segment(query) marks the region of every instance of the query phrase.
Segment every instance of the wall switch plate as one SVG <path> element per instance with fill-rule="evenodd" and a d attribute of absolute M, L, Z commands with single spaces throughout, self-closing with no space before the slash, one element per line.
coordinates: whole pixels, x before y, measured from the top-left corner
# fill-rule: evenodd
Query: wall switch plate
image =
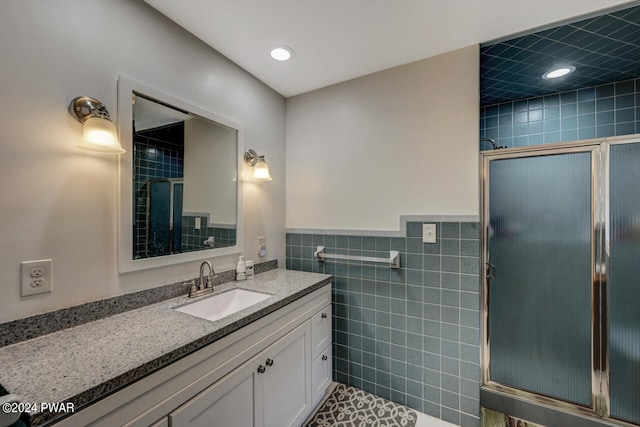
<path fill-rule="evenodd" d="M 266 256 L 266 240 L 264 236 L 262 236 L 257 238 L 258 254 L 258 256 L 262 257 Z"/>
<path fill-rule="evenodd" d="M 201 218 L 199 217 L 195 217 L 195 222 L 194 227 L 196 230 L 200 230 L 201 228 Z"/>
<path fill-rule="evenodd" d="M 21 262 L 21 296 L 26 296 L 43 293 L 52 292 L 52 260 L 50 259 L 42 260 Z"/>
<path fill-rule="evenodd" d="M 436 224 L 423 224 L 423 243 L 436 243 Z"/>

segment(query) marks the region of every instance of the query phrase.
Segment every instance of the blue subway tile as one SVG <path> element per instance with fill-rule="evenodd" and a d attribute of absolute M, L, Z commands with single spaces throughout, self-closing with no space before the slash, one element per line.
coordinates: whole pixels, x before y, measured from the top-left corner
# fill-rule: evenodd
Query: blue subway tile
<path fill-rule="evenodd" d="M 443 306 L 441 309 L 441 322 L 449 323 L 457 326 L 460 322 L 460 309 L 457 307 L 447 307 Z"/>
<path fill-rule="evenodd" d="M 301 245 L 304 246 L 309 246 L 309 247 L 313 245 L 313 235 L 311 234 L 302 234 L 301 237 Z"/>
<path fill-rule="evenodd" d="M 574 128 L 575 129 L 563 130 L 562 129 L 561 134 L 560 141 L 565 142 L 578 140 L 578 130 Z"/>
<path fill-rule="evenodd" d="M 461 222 L 460 225 L 461 238 L 466 239 L 480 239 L 480 230 L 479 223 L 475 222 Z"/>
<path fill-rule="evenodd" d="M 528 101 L 526 100 L 521 100 L 513 103 L 513 111 L 516 112 L 520 112 L 527 111 L 528 109 Z"/>
<path fill-rule="evenodd" d="M 560 99 L 559 94 L 550 94 L 552 95 L 547 95 L 543 97 L 543 100 L 545 109 L 548 107 L 558 106 L 560 103 Z"/>
<path fill-rule="evenodd" d="M 596 99 L 596 89 L 593 87 L 586 87 L 588 88 L 578 89 L 578 102 L 585 101 L 590 101 Z"/>
<path fill-rule="evenodd" d="M 442 406 L 442 410 L 441 419 L 447 422 L 451 423 L 455 425 L 460 425 L 460 412 L 458 411 L 445 406 Z"/>
<path fill-rule="evenodd" d="M 614 125 L 610 124 L 612 125 L 604 125 L 600 126 L 600 125 L 596 127 L 596 137 L 600 138 L 601 137 L 615 136 L 615 129 Z"/>
<path fill-rule="evenodd" d="M 595 114 L 584 114 L 586 115 L 582 115 L 578 116 L 577 121 L 577 127 L 580 128 L 591 127 L 595 126 L 595 122 L 596 118 Z"/>
<path fill-rule="evenodd" d="M 335 248 L 347 249 L 349 246 L 349 236 L 341 235 L 337 235 L 336 238 Z"/>
<path fill-rule="evenodd" d="M 544 133 L 554 132 L 560 130 L 560 120 L 558 119 L 550 119 L 544 121 Z"/>
<path fill-rule="evenodd" d="M 442 271 L 455 273 L 460 271 L 460 258 L 457 256 L 441 256 L 441 267 Z"/>
<path fill-rule="evenodd" d="M 579 102 L 577 105 L 577 114 L 580 115 L 588 114 L 593 113 L 595 112 L 596 104 L 594 100 L 589 101 Z"/>
<path fill-rule="evenodd" d="M 460 389 L 461 395 L 467 396 L 472 398 L 479 399 L 480 395 L 480 385 L 478 381 L 474 381 L 465 379 L 460 379 Z"/>
<path fill-rule="evenodd" d="M 615 99 L 615 109 L 618 110 L 628 108 L 633 108 L 635 105 L 635 96 L 634 94 L 630 94 L 628 95 L 624 95 L 616 96 Z"/>
<path fill-rule="evenodd" d="M 442 398 L 442 404 L 449 407 L 458 409 L 459 402 L 459 397 L 460 382 L 458 377 L 444 373 L 443 373 L 441 377 L 441 385 L 443 392 L 441 396 Z"/>
<path fill-rule="evenodd" d="M 514 126 L 511 125 L 507 126 L 503 126 L 499 128 L 498 129 L 498 138 L 500 139 L 505 138 L 509 138 L 513 136 L 513 127 Z"/>
<path fill-rule="evenodd" d="M 302 241 L 302 237 L 301 234 L 293 233 L 295 234 L 291 234 L 291 244 L 293 245 L 300 246 Z"/>
<path fill-rule="evenodd" d="M 509 114 L 513 112 L 513 103 L 509 102 L 501 104 L 498 106 L 499 114 L 502 115 Z"/>
<path fill-rule="evenodd" d="M 577 104 L 566 104 L 568 105 L 563 105 L 562 104 L 560 113 L 562 118 L 566 117 L 575 116 L 577 115 Z"/>
<path fill-rule="evenodd" d="M 422 254 L 408 253 L 407 254 L 405 258 L 405 264 L 406 268 L 411 269 L 422 269 Z M 422 244 L 419 245 L 422 246 Z"/>
<path fill-rule="evenodd" d="M 460 327 L 460 342 L 463 343 L 473 345 L 480 345 L 479 329 L 464 327 Z"/>
<path fill-rule="evenodd" d="M 609 84 L 607 84 L 595 87 L 596 95 L 597 98 L 601 98 L 610 97 L 614 95 L 615 93 L 615 87 L 613 83 Z"/>
<path fill-rule="evenodd" d="M 528 123 L 523 123 L 514 125 L 513 129 L 513 133 L 516 139 L 519 136 L 527 135 L 528 131 Z"/>
<path fill-rule="evenodd" d="M 441 255 L 460 255 L 460 239 L 444 239 L 443 237 L 442 242 Z"/>
<path fill-rule="evenodd" d="M 629 122 L 625 123 L 615 124 L 615 135 L 627 135 L 634 134 L 635 132 L 635 122 Z"/>
<path fill-rule="evenodd" d="M 527 146 L 528 144 L 528 136 L 515 136 L 513 140 L 514 141 L 513 146 L 516 147 L 520 147 Z"/>
<path fill-rule="evenodd" d="M 513 114 L 513 122 L 514 124 L 518 124 L 527 123 L 529 119 L 528 118 L 528 113 L 526 110 L 524 111 Z"/>
<path fill-rule="evenodd" d="M 422 223 L 420 222 L 408 222 L 406 227 L 407 231 L 406 230 L 407 237 L 417 237 L 421 238 L 422 236 Z"/>
<path fill-rule="evenodd" d="M 627 108 L 623 109 L 617 109 L 615 112 L 615 123 L 618 124 L 625 122 L 633 122 L 635 119 L 635 109 L 633 108 Z"/>
<path fill-rule="evenodd" d="M 423 245 L 422 238 L 407 238 L 406 241 L 406 251 L 409 253 L 417 253 L 421 254 L 423 249 Z"/>
<path fill-rule="evenodd" d="M 537 98 L 532 98 L 528 100 L 528 107 L 530 112 L 533 110 L 541 109 L 543 106 L 543 100 L 542 96 Z"/>
<path fill-rule="evenodd" d="M 418 270 L 411 269 L 407 269 L 406 272 L 406 280 L 407 284 L 411 285 L 415 285 L 422 286 L 423 284 L 423 271 L 422 269 Z"/>
<path fill-rule="evenodd" d="M 473 310 L 462 309 L 460 312 L 460 325 L 477 328 L 479 328 L 480 319 L 480 315 L 478 310 Z"/>
<path fill-rule="evenodd" d="M 620 95 L 631 94 L 635 91 L 635 84 L 634 80 L 625 80 L 627 81 L 616 82 L 615 85 L 615 94 L 616 96 Z"/>
<path fill-rule="evenodd" d="M 362 237 L 362 249 L 365 250 L 374 250 L 376 249 L 375 244 L 375 237 L 371 236 L 364 236 L 366 237 Z"/>
<path fill-rule="evenodd" d="M 551 107 L 545 107 L 543 111 L 543 119 L 545 123 L 553 119 L 559 119 L 560 115 L 560 107 L 558 106 L 555 106 Z"/>
<path fill-rule="evenodd" d="M 615 100 L 615 98 L 611 97 L 607 98 L 604 98 L 600 99 L 600 98 L 596 100 L 596 112 L 600 113 L 601 112 L 610 111 L 614 110 Z"/>
<path fill-rule="evenodd" d="M 560 99 L 561 105 L 571 104 L 577 102 L 577 91 L 568 91 L 560 94 Z"/>
<path fill-rule="evenodd" d="M 460 234 L 460 223 L 456 222 L 446 222 L 442 223 L 441 232 L 440 238 L 459 238 Z"/>

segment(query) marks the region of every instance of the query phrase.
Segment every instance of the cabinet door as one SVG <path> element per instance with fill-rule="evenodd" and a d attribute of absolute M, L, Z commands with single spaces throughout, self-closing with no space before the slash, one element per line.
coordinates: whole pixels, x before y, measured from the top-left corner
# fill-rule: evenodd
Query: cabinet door
<path fill-rule="evenodd" d="M 332 346 L 328 345 L 314 360 L 312 366 L 312 405 L 315 406 L 322 398 L 331 382 L 332 370 Z"/>
<path fill-rule="evenodd" d="M 327 346 L 331 341 L 332 327 L 332 316 L 331 305 L 328 305 L 311 318 L 312 325 L 312 360 L 314 360 Z"/>
<path fill-rule="evenodd" d="M 310 322 L 307 321 L 275 343 L 263 352 L 264 358 L 262 362 L 267 367 L 264 375 L 260 375 L 262 382 L 263 396 L 264 427 L 281 427 L 301 425 L 311 409 L 311 374 L 310 339 L 311 331 Z"/>
<path fill-rule="evenodd" d="M 256 369 L 258 359 L 254 358 L 230 373 L 225 377 L 208 388 L 187 402 L 169 415 L 171 426 L 215 427 L 262 427 L 261 410 L 261 403 L 254 400 L 261 394 L 260 375 Z"/>

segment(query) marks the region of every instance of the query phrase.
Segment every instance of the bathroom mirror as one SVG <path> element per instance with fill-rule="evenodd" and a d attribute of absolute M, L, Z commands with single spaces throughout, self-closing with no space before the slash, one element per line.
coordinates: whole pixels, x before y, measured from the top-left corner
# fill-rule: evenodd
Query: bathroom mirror
<path fill-rule="evenodd" d="M 127 152 L 120 157 L 120 174 L 121 182 L 119 236 L 119 271 L 124 272 L 156 267 L 241 252 L 239 223 L 241 203 L 238 176 L 240 164 L 240 127 L 237 123 L 189 104 L 184 101 L 121 76 L 118 83 L 118 110 L 121 143 Z"/>

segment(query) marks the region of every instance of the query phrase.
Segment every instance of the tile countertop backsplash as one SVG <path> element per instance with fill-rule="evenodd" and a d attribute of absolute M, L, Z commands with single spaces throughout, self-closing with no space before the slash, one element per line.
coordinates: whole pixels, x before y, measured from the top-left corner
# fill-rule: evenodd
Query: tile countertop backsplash
<path fill-rule="evenodd" d="M 250 323 L 331 282 L 332 275 L 299 272 L 275 269 L 257 275 L 251 280 L 227 283 L 217 286 L 216 294 L 236 287 L 271 294 L 273 297 L 218 321 L 209 321 L 178 312 L 172 308 L 206 298 L 190 299 L 185 295 L 132 310 L 0 348 L 0 382 L 9 392 L 19 395 L 24 402 L 72 402 L 77 410 L 120 388 L 185 356 L 233 332 Z M 57 415 L 49 413 L 32 414 L 32 424 L 37 425 L 54 419 Z"/>

